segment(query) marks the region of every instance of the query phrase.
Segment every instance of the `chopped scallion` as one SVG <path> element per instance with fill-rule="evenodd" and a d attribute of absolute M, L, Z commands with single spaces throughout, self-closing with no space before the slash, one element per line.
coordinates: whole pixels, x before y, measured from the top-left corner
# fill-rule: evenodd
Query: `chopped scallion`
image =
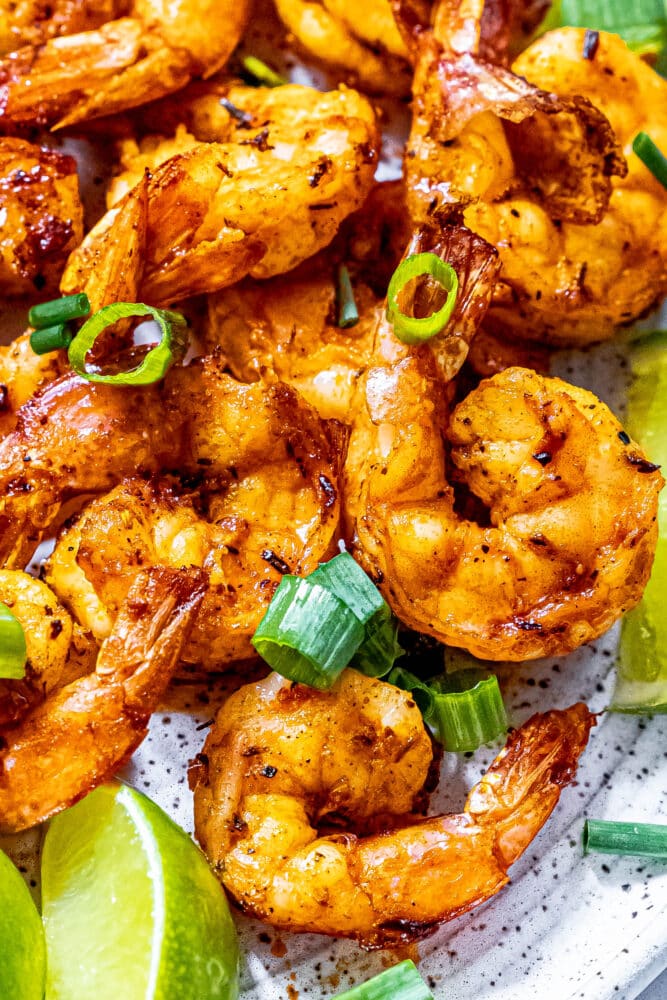
<path fill-rule="evenodd" d="M 30 335 L 30 346 L 34 353 L 38 355 L 43 355 L 61 349 L 67 349 L 75 336 L 66 322 L 52 326 L 35 329 Z"/>
<path fill-rule="evenodd" d="M 83 318 L 89 314 L 91 308 L 88 296 L 84 293 L 78 293 L 33 306 L 29 311 L 28 320 L 30 325 L 36 329 L 55 327 L 75 319 Z"/>
<path fill-rule="evenodd" d="M 432 994 L 411 960 L 406 960 L 384 971 L 365 983 L 358 985 L 342 994 L 338 994 L 334 1000 L 433 1000 Z"/>
<path fill-rule="evenodd" d="M 390 281 L 387 294 L 387 317 L 392 322 L 396 336 L 405 344 L 418 344 L 428 340 L 439 333 L 447 324 L 455 307 L 458 291 L 458 277 L 453 267 L 431 251 L 412 255 L 403 260 L 394 273 Z M 423 317 L 419 317 L 404 311 L 398 301 L 398 297 L 412 279 L 432 277 L 447 294 L 444 304 L 438 309 Z M 411 297 L 413 304 L 415 296 L 414 291 Z"/>
<path fill-rule="evenodd" d="M 249 55 L 242 58 L 242 64 L 246 72 L 256 80 L 259 84 L 273 88 L 281 86 L 288 83 L 287 79 L 278 73 L 256 56 Z"/>
<path fill-rule="evenodd" d="M 633 141 L 633 150 L 660 183 L 667 189 L 667 158 L 653 141 L 648 134 L 644 132 L 639 132 Z"/>
<path fill-rule="evenodd" d="M 71 366 L 80 376 L 90 381 L 128 386 L 149 385 L 162 379 L 171 365 L 185 354 L 187 342 L 187 324 L 185 318 L 179 313 L 158 309 L 142 303 L 114 303 L 103 308 L 87 320 L 69 346 L 68 355 Z M 147 353 L 137 367 L 126 372 L 107 375 L 89 371 L 86 366 L 86 355 L 102 332 L 119 320 L 133 317 L 148 317 L 157 323 L 161 332 L 161 338 L 158 344 Z"/>
<path fill-rule="evenodd" d="M 25 636 L 22 625 L 5 604 L 0 603 L 0 678 L 17 679 L 24 677 L 27 658 L 27 650 Z"/>
<path fill-rule="evenodd" d="M 465 670 L 431 679 L 426 683 L 401 667 L 395 667 L 386 679 L 398 687 L 411 692 L 427 723 L 433 729 L 435 738 L 450 752 L 475 751 L 479 746 L 496 739 L 507 731 L 508 725 L 505 709 L 496 675 L 484 676 L 480 670 Z"/>
<path fill-rule="evenodd" d="M 667 825 L 642 823 L 619 822 L 589 819 L 584 822 L 583 837 L 584 854 L 591 852 L 610 854 L 649 857 L 667 860 Z"/>
<path fill-rule="evenodd" d="M 348 269 L 346 265 L 341 264 L 338 269 L 337 282 L 337 303 L 338 321 L 337 325 L 341 328 L 349 328 L 355 326 L 359 321 L 359 315 L 356 303 Z"/>

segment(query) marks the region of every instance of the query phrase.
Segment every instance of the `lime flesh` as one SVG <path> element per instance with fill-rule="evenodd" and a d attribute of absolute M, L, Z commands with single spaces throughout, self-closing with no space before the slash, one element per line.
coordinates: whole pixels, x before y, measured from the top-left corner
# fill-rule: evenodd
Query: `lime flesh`
<path fill-rule="evenodd" d="M 611 709 L 629 712 L 667 712 L 667 616 L 664 609 L 667 596 L 667 492 L 664 488 L 660 495 L 658 516 L 659 538 L 650 579 L 640 604 L 626 615 L 622 626 L 618 676 Z M 634 380 L 628 399 L 627 430 L 643 447 L 651 461 L 661 465 L 663 470 L 667 469 L 667 333 L 657 333 L 634 345 L 631 357 Z"/>
<path fill-rule="evenodd" d="M 42 1000 L 45 980 L 45 953 L 44 934 L 41 920 L 26 884 L 17 869 L 5 854 L 0 850 L 0 997 L 4 1000 Z"/>
<path fill-rule="evenodd" d="M 236 934 L 224 893 L 202 854 L 186 834 L 149 799 L 125 785 L 113 784 L 99 787 L 78 804 L 52 820 L 44 844 L 42 863 L 43 920 L 46 932 L 48 963 L 46 1000 L 82 1000 L 85 996 L 101 1000 L 166 1000 L 235 1000 L 238 995 L 238 948 Z"/>

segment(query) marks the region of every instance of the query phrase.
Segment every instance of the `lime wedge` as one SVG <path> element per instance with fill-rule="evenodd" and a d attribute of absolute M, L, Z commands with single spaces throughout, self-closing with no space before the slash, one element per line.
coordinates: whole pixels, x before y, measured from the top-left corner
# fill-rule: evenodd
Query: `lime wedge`
<path fill-rule="evenodd" d="M 77 805 L 53 818 L 45 839 L 42 860 L 43 919 L 46 933 L 48 965 L 47 1000 L 119 1000 L 172 1000 L 236 1000 L 238 993 L 238 948 L 235 929 L 223 891 L 202 854 L 186 834 L 152 801 L 124 784 L 116 783 L 99 787 Z"/>
<path fill-rule="evenodd" d="M 0 997 L 4 1000 L 42 1000 L 45 980 L 45 953 L 44 934 L 41 920 L 26 884 L 17 869 L 5 854 L 0 850 Z"/>
<path fill-rule="evenodd" d="M 617 681 L 610 710 L 635 713 L 667 712 L 667 616 L 664 611 L 667 595 L 667 490 L 663 489 L 660 495 L 658 516 L 659 538 L 650 579 L 640 604 L 625 616 L 622 626 Z M 629 394 L 627 423 L 628 431 L 642 446 L 652 461 L 661 465 L 664 473 L 667 468 L 667 332 L 653 334 L 632 346 L 631 361 L 634 380 Z"/>

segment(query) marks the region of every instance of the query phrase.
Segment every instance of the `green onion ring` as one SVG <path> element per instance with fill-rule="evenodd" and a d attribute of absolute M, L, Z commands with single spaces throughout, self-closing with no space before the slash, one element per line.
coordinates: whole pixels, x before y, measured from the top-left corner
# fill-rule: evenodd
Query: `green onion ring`
<path fill-rule="evenodd" d="M 25 667 L 27 660 L 27 650 L 25 636 L 22 625 L 5 604 L 0 603 L 0 678 L 19 679 L 25 677 Z"/>
<path fill-rule="evenodd" d="M 179 313 L 158 309 L 142 303 L 113 303 L 103 308 L 87 320 L 70 345 L 68 351 L 69 362 L 76 373 L 89 381 L 127 386 L 150 385 L 162 379 L 171 365 L 185 354 L 187 324 L 185 318 Z M 160 328 L 162 336 L 158 345 L 149 351 L 138 366 L 130 371 L 107 375 L 89 372 L 86 367 L 86 356 L 100 334 L 119 319 L 146 316 L 156 321 Z"/>
<path fill-rule="evenodd" d="M 459 285 L 457 273 L 451 265 L 433 253 L 425 252 L 409 256 L 398 266 L 390 281 L 387 294 L 387 318 L 392 322 L 396 336 L 404 343 L 412 345 L 425 342 L 440 332 L 447 324 L 455 308 Z M 444 305 L 438 310 L 427 317 L 419 318 L 408 315 L 402 312 L 397 300 L 399 293 L 412 278 L 428 275 L 436 280 L 448 294 Z"/>

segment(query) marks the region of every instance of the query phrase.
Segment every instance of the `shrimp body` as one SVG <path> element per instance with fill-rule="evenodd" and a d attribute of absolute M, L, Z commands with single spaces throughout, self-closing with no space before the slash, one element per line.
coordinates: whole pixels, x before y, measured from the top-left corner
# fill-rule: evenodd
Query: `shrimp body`
<path fill-rule="evenodd" d="M 113 631 L 101 649 L 94 674 L 79 679 L 54 692 L 15 727 L 4 730 L 0 759 L 0 832 L 15 832 L 32 826 L 82 798 L 90 790 L 115 775 L 146 736 L 148 721 L 165 691 L 177 663 L 180 650 L 204 590 L 205 575 L 199 570 L 175 570 L 159 569 L 138 573 Z"/>
<path fill-rule="evenodd" d="M 602 634 L 624 611 L 638 603 L 650 572 L 656 542 L 658 494 L 663 482 L 659 469 L 647 460 L 605 405 L 589 392 L 521 368 L 510 368 L 482 382 L 448 416 L 446 402 L 422 358 L 410 357 L 396 365 L 369 371 L 365 395 L 372 431 L 364 423 L 358 431 L 366 468 L 357 475 L 364 483 L 354 525 L 357 558 L 379 584 L 394 611 L 405 624 L 489 660 L 521 660 L 565 653 Z M 360 452 L 353 435 L 351 453 Z"/>
<path fill-rule="evenodd" d="M 80 201 L 76 162 L 72 157 L 41 148 L 26 141 L 6 137 L 0 139 L 0 290 L 5 296 L 34 295 L 37 289 L 46 297 L 57 289 L 60 275 L 69 254 L 81 241 L 83 234 L 83 209 Z"/>
<path fill-rule="evenodd" d="M 372 186 L 379 144 L 374 112 L 366 100 L 354 92 L 343 90 L 322 94 L 306 87 L 286 86 L 259 93 L 243 87 L 224 90 L 243 119 L 227 142 L 197 143 L 163 162 L 158 142 L 151 155 L 156 165 L 147 184 L 144 213 L 145 237 L 140 253 L 144 264 L 141 294 L 147 301 L 161 303 L 226 287 L 248 274 L 262 279 L 291 269 L 332 240 L 344 218 L 361 205 Z M 101 219 L 70 258 L 60 289 L 65 293 L 83 288 L 93 272 L 114 252 L 127 203 L 132 190 Z M 139 177 L 147 163 L 142 152 Z M 167 157 L 174 149 L 169 142 Z"/>
<path fill-rule="evenodd" d="M 533 718 L 514 734 L 481 783 L 471 791 L 464 813 L 424 819 L 414 813 L 422 804 L 432 762 L 431 742 L 412 697 L 392 686 L 347 669 L 329 692 L 319 692 L 274 675 L 234 693 L 223 707 L 191 772 L 195 795 L 195 833 L 228 892 L 244 911 L 285 929 L 354 937 L 369 949 L 409 942 L 433 932 L 439 923 L 477 906 L 508 882 L 507 870 L 532 840 L 557 803 L 561 788 L 571 780 L 594 719 L 583 705 Z"/>
<path fill-rule="evenodd" d="M 209 76 L 222 68 L 242 35 L 250 9 L 249 0 L 132 0 L 128 3 L 111 4 L 105 0 L 101 4 L 89 3 L 80 6 L 91 12 L 92 29 L 79 31 L 77 21 L 61 20 L 51 31 L 42 29 L 44 44 L 27 44 L 7 54 L 0 64 L 0 119 L 10 124 L 55 124 L 59 127 L 128 109 L 180 89 L 194 76 Z M 113 19 L 105 21 L 97 12 L 97 7 Z M 53 15 L 58 16 L 61 0 Z"/>

